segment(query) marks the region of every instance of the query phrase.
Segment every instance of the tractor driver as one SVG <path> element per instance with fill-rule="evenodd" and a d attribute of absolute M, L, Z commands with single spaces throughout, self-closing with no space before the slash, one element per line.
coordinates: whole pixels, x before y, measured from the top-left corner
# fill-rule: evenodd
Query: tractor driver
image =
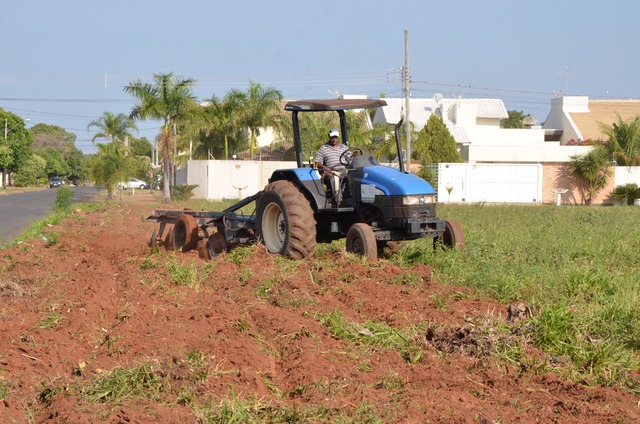
<path fill-rule="evenodd" d="M 324 171 L 323 181 L 326 187 L 331 190 L 327 197 L 334 197 L 334 202 L 337 206 L 339 202 L 339 185 L 340 177 L 344 175 L 345 170 L 345 166 L 340 163 L 340 156 L 346 151 L 348 151 L 348 147 L 340 142 L 339 138 L 340 134 L 336 128 L 331 128 L 328 134 L 329 140 L 324 144 L 319 149 L 315 159 L 317 168 Z M 349 159 L 351 155 L 349 151 L 345 156 Z"/>

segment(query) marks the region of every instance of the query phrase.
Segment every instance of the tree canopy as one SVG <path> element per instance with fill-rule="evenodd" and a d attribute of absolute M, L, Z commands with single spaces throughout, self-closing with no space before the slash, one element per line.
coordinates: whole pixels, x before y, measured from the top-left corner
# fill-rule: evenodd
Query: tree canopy
<path fill-rule="evenodd" d="M 423 163 L 459 163 L 463 162 L 462 158 L 457 149 L 456 142 L 454 138 L 449 131 L 441 117 L 435 114 L 431 114 L 424 128 L 418 134 L 413 153 L 413 157 Z"/>
<path fill-rule="evenodd" d="M 624 166 L 636 166 L 640 165 L 640 116 L 624 121 L 618 113 L 617 121 L 609 125 L 600 122 L 599 126 L 601 130 L 608 138 L 608 143 L 610 150 L 616 161 L 617 165 Z"/>
<path fill-rule="evenodd" d="M 257 138 L 260 134 L 260 128 L 268 127 L 273 125 L 273 118 L 275 114 L 279 113 L 283 95 L 279 90 L 269 87 L 263 88 L 261 84 L 250 81 L 248 89 L 244 91 L 233 89 L 229 92 L 227 97 L 229 101 L 237 105 L 237 116 L 233 119 L 237 119 L 240 124 L 246 126 L 250 131 L 250 154 L 252 159 L 257 146 Z"/>
<path fill-rule="evenodd" d="M 50 177 L 54 176 L 67 177 L 74 179 L 85 180 L 88 175 L 86 169 L 87 159 L 83 152 L 75 146 L 76 135 L 68 132 L 64 129 L 57 126 L 45 124 L 37 124 L 30 129 L 34 140 L 32 147 L 33 152 L 45 160 L 47 164 L 45 170 L 46 174 Z"/>
<path fill-rule="evenodd" d="M 26 129 L 24 120 L 19 116 L 0 108 L 0 118 L 4 126 L 3 138 L 0 144 L 0 167 L 3 172 L 2 186 L 6 187 L 6 174 L 15 172 L 30 158 L 31 152 L 30 147 L 33 140 L 30 130 Z"/>
<path fill-rule="evenodd" d="M 132 173 L 136 165 L 135 159 L 132 157 L 130 149 L 121 142 L 116 141 L 105 144 L 98 144 L 98 153 L 90 159 L 89 166 L 89 172 L 93 180 L 98 184 L 103 184 L 107 187 L 108 199 L 112 199 L 114 191 L 118 184 L 128 178 Z"/>
<path fill-rule="evenodd" d="M 116 115 L 107 111 L 99 118 L 90 122 L 87 127 L 87 131 L 95 128 L 98 132 L 91 138 L 94 143 L 98 139 L 105 139 L 111 142 L 119 141 L 124 142 L 130 138 L 132 138 L 131 130 L 138 130 L 133 120 L 126 115 L 121 113 Z"/>
<path fill-rule="evenodd" d="M 500 127 L 508 129 L 522 129 L 526 128 L 528 122 L 529 122 L 534 118 L 529 114 L 525 115 L 523 111 L 518 111 L 512 110 L 507 112 L 508 114 L 508 118 L 502 119 L 500 122 Z"/>

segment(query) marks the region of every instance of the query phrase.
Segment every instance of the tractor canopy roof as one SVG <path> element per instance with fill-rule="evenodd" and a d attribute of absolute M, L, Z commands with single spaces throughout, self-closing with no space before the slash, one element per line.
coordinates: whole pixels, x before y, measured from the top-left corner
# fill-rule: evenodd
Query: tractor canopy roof
<path fill-rule="evenodd" d="M 380 107 L 388 105 L 384 100 L 366 99 L 331 99 L 329 100 L 299 100 L 287 102 L 284 109 L 288 111 L 306 111 L 310 112 L 323 111 L 332 111 L 358 109 L 367 109 Z"/>

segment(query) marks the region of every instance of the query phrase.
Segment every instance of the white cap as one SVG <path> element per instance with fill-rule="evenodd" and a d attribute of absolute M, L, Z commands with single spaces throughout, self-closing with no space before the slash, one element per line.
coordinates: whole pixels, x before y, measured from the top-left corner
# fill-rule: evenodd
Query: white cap
<path fill-rule="evenodd" d="M 335 128 L 331 128 L 328 133 L 329 137 L 339 136 L 340 135 L 339 131 Z"/>

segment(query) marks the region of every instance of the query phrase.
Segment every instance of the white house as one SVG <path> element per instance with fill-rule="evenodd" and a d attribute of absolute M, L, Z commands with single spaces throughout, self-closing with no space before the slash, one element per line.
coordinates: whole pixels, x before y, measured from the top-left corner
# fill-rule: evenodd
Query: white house
<path fill-rule="evenodd" d="M 618 117 L 625 121 L 632 119 L 640 115 L 640 100 L 635 99 L 621 100 L 591 100 L 586 96 L 566 96 L 552 99 L 550 111 L 543 125 L 547 140 L 558 141 L 561 145 L 574 144 L 579 144 L 585 141 L 607 140 L 607 136 L 601 131 L 601 124 L 608 126 L 618 121 Z"/>
<path fill-rule="evenodd" d="M 414 123 L 416 131 L 422 129 L 427 122 L 431 114 L 435 113 L 441 116 L 445 124 L 455 139 L 464 162 L 510 163 L 568 162 L 572 155 L 585 153 L 591 148 L 587 146 L 563 146 L 557 141 L 545 141 L 545 130 L 539 126 L 523 129 L 508 129 L 500 128 L 500 120 L 509 117 L 501 99 L 427 99 L 410 99 L 410 120 Z M 396 124 L 404 114 L 405 100 L 400 98 L 384 98 L 388 105 L 377 110 L 374 119 L 374 124 L 379 123 Z"/>

